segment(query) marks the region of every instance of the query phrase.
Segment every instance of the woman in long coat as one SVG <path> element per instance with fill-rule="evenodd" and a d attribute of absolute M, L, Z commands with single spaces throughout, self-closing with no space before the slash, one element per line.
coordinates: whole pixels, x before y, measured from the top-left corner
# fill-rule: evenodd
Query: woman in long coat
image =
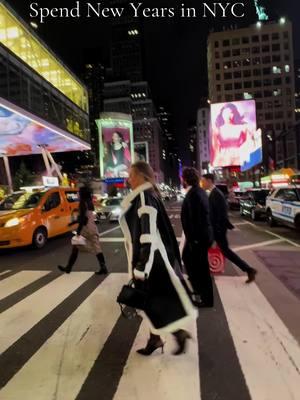
<path fill-rule="evenodd" d="M 94 220 L 94 207 L 92 199 L 92 191 L 86 186 L 80 188 L 79 193 L 80 200 L 78 221 L 76 221 L 70 225 L 78 223 L 76 234 L 84 237 L 85 241 L 85 245 L 76 246 L 72 246 L 72 250 L 67 264 L 65 267 L 60 265 L 58 267 L 59 270 L 66 273 L 70 273 L 78 257 L 79 251 L 86 252 L 96 255 L 99 265 L 99 269 L 95 274 L 107 274 L 108 272 L 106 265 L 105 260 L 99 240 L 99 234 L 98 229 Z"/>
<path fill-rule="evenodd" d="M 178 347 L 174 354 L 178 355 L 184 352 L 187 340 L 191 337 L 188 332 L 182 329 L 186 322 L 197 317 L 197 311 L 193 306 L 187 293 L 182 284 L 181 265 L 180 255 L 177 241 L 169 219 L 161 200 L 155 181 L 153 170 L 147 163 L 140 161 L 131 166 L 129 178 L 129 183 L 133 191 L 126 197 L 122 203 L 123 210 L 120 219 L 120 223 L 125 239 L 125 246 L 127 254 L 129 275 L 138 283 L 147 279 L 146 286 L 149 294 L 146 308 L 144 312 L 151 325 L 151 331 L 150 338 L 145 348 L 138 350 L 139 354 L 149 355 L 155 350 L 159 348 L 163 349 L 164 344 L 158 333 L 172 333 L 176 340 Z"/>

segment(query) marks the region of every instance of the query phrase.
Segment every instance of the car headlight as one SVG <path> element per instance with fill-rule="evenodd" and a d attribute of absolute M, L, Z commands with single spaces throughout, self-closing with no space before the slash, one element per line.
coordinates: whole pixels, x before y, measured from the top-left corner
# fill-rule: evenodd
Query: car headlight
<path fill-rule="evenodd" d="M 17 217 L 16 217 L 14 218 L 13 218 L 7 221 L 4 226 L 5 227 L 7 228 L 12 227 L 19 225 L 22 221 L 23 220 Z"/>
<path fill-rule="evenodd" d="M 119 215 L 121 211 L 121 209 L 119 208 L 115 208 L 117 209 L 112 210 L 112 214 L 115 215 Z"/>

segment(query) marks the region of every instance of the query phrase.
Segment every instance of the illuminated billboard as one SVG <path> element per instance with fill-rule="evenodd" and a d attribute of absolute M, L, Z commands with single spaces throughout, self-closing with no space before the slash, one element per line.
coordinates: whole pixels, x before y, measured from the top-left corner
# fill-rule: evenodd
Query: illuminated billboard
<path fill-rule="evenodd" d="M 146 142 L 135 142 L 134 145 L 134 162 L 141 161 L 149 162 L 149 156 L 148 143 Z"/>
<path fill-rule="evenodd" d="M 99 130 L 100 156 L 100 170 L 102 178 L 127 178 L 129 175 L 129 169 L 133 159 L 133 127 L 131 115 L 119 113 L 102 113 L 99 120 L 96 121 Z"/>
<path fill-rule="evenodd" d="M 229 103 L 219 103 L 211 105 L 211 165 L 215 168 L 220 167 L 237 166 L 241 166 L 241 171 L 245 171 L 262 162 L 262 134 L 260 129 L 257 129 L 256 120 L 256 109 L 254 100 L 248 100 L 246 101 L 240 101 Z"/>
<path fill-rule="evenodd" d="M 77 151 L 90 150 L 90 145 L 78 138 L 73 136 L 69 133 L 60 129 L 49 123 L 29 113 L 1 98 L 0 99 L 0 153 L 10 156 L 37 154 L 41 153 L 41 146 L 45 146 L 49 152 L 56 152 Z"/>

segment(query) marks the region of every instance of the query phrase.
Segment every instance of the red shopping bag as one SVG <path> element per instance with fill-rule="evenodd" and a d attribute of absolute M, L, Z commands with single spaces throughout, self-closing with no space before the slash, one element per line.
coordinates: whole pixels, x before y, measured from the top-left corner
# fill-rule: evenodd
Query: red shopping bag
<path fill-rule="evenodd" d="M 225 267 L 225 258 L 222 253 L 219 247 L 217 246 L 215 247 L 211 247 L 208 252 L 208 257 L 210 268 L 211 273 L 213 274 L 217 274 L 224 273 Z"/>

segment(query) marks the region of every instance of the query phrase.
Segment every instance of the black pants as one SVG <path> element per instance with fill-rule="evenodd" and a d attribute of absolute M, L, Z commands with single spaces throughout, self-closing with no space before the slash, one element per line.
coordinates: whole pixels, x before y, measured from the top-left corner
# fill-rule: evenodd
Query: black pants
<path fill-rule="evenodd" d="M 229 245 L 227 237 L 227 231 L 220 233 L 215 233 L 215 240 L 217 244 L 221 250 L 225 258 L 226 258 L 234 264 L 244 272 L 248 272 L 252 270 L 252 269 L 248 264 L 229 248 Z"/>
<path fill-rule="evenodd" d="M 194 292 L 194 293 L 199 294 L 203 302 L 209 305 L 213 305 L 213 290 L 212 279 L 210 274 L 210 270 L 208 260 L 208 247 L 204 246 L 186 243 L 183 252 L 183 260 L 185 267 L 187 273 Z"/>

